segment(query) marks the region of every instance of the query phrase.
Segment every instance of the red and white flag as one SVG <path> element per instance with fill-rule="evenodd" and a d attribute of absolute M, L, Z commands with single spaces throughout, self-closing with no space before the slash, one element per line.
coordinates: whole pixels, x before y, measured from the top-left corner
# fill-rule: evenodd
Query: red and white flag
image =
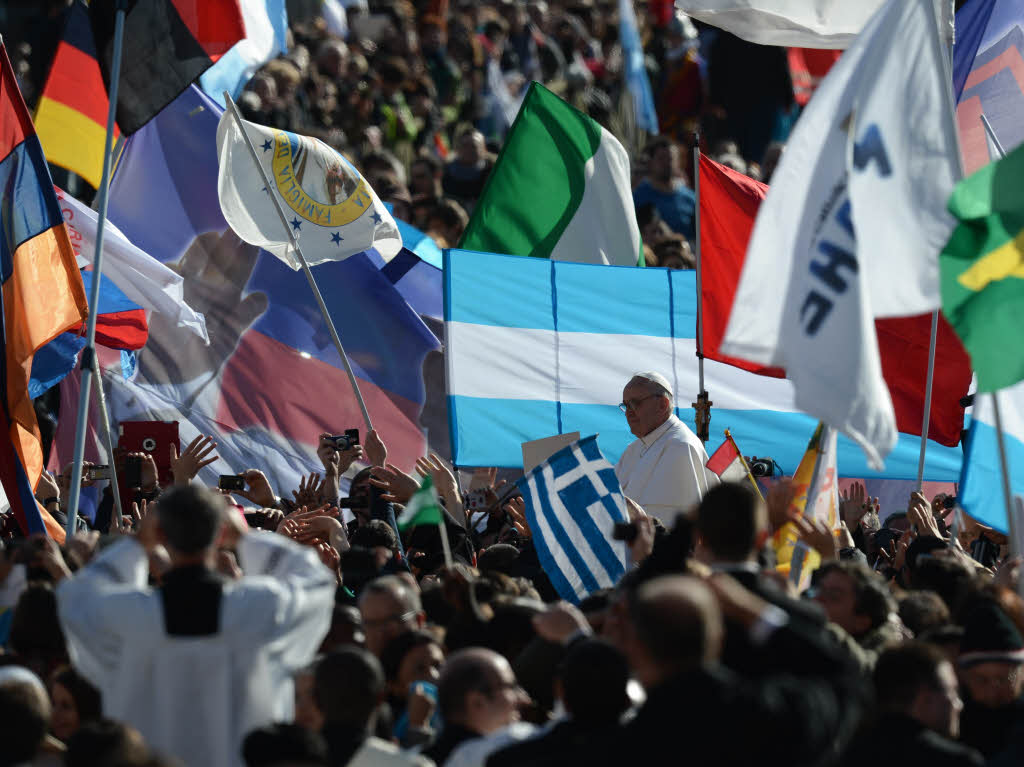
<path fill-rule="evenodd" d="M 747 467 L 735 443 L 731 438 L 727 438 L 707 461 L 706 468 L 718 476 L 722 482 L 741 482 L 747 475 Z"/>

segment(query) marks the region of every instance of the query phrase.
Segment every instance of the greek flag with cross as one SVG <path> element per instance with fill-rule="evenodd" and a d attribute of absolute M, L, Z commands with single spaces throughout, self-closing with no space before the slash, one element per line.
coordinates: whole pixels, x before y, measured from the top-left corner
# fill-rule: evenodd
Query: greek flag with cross
<path fill-rule="evenodd" d="M 613 467 L 601 453 L 595 435 L 580 440 L 560 450 L 545 462 L 525 474 L 517 483 L 524 496 L 526 514 L 540 562 L 556 590 L 563 599 L 576 604 L 589 593 L 615 584 L 626 570 L 626 545 L 612 538 L 614 524 L 628 521 L 625 500 Z"/>

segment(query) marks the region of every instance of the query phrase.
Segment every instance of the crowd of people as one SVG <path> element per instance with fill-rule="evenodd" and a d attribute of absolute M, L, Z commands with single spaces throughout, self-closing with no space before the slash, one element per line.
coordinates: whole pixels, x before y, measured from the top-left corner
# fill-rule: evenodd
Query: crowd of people
<path fill-rule="evenodd" d="M 172 457 L 170 482 L 163 486 L 150 453 L 119 455 L 116 467 L 135 457 L 142 465 L 130 513 L 119 520 L 109 493 L 62 547 L 48 537 L 8 537 L 0 566 L 0 608 L 9 607 L 0 669 L 0 764 L 131 765 L 490 765 L 670 763 L 684 759 L 702 764 L 1019 764 L 1024 752 L 1024 605 L 1018 594 L 1021 559 L 1010 556 L 1005 538 L 955 511 L 955 499 L 914 494 L 905 509 L 883 512 L 858 484 L 842 497 L 838 531 L 793 506 L 797 488 L 784 478 L 755 491 L 753 482 L 721 482 L 707 470 L 704 447 L 675 416 L 667 381 L 652 371 L 626 382 L 621 408 L 636 439 L 616 466 L 629 512 L 628 570 L 614 587 L 591 592 L 576 605 L 562 601 L 541 561 L 520 487 L 497 481 L 495 469 L 476 469 L 464 493 L 454 471 L 436 455 L 422 457 L 411 475 L 389 463 L 386 443 L 375 430 L 353 446 L 320 434 L 320 468 L 287 494 L 253 467 L 235 491 L 202 487 L 195 475 L 217 455 L 212 439 L 198 438 Z M 780 530 L 789 523 L 821 560 L 804 591 L 776 565 Z M 429 476 L 442 505 L 442 523 L 399 528 L 397 520 Z M 58 477 L 44 475 L 36 496 L 64 524 L 71 465 Z"/>
<path fill-rule="evenodd" d="M 436 454 L 422 456 L 411 474 L 389 462 L 385 436 L 371 430 L 358 445 L 340 446 L 329 433 L 319 435 L 320 466 L 295 488 L 273 487 L 259 467 L 250 467 L 237 490 L 202 487 L 195 478 L 217 455 L 212 438 L 199 438 L 174 453 L 166 482 L 149 454 L 119 454 L 114 462 L 119 477 L 130 460 L 141 468 L 123 517 L 101 479 L 97 510 L 61 545 L 46 537 L 24 537 L 12 515 L 3 516 L 0 566 L 0 765 L 134 766 L 139 765 L 435 765 L 504 767 L 565 764 L 1017 765 L 1024 762 L 1024 603 L 1019 596 L 1020 564 L 1003 536 L 958 512 L 955 497 L 912 495 L 905 508 L 883 510 L 857 486 L 840 502 L 838 531 L 797 513 L 790 481 L 722 483 L 706 469 L 704 446 L 673 413 L 671 387 L 655 372 L 626 381 L 621 408 L 636 439 L 616 467 L 629 512 L 628 570 L 617 584 L 566 604 L 544 569 L 521 492 L 486 468 L 462 478 Z M 237 101 L 248 120 L 320 138 L 349 157 L 396 214 L 447 247 L 458 243 L 508 131 L 507 103 L 538 79 L 617 135 L 633 156 L 634 197 L 647 265 L 692 269 L 695 231 L 691 152 L 695 140 L 720 163 L 767 182 L 797 114 L 784 49 L 756 46 L 691 20 L 663 1 L 636 5 L 662 134 L 643 142 L 633 120 L 614 0 L 393 0 L 349 3 L 345 30 L 319 16 L 320 2 L 289 1 L 289 51 L 258 70 Z M 19 84 L 31 105 L 39 96 L 67 2 L 54 0 L 31 11 L 0 10 Z M 805 589 L 778 567 L 776 543 L 789 525 L 820 562 Z M 397 521 L 427 476 L 439 493 L 443 524 L 400 528 Z M 40 479 L 35 498 L 65 526 L 72 468 Z"/>

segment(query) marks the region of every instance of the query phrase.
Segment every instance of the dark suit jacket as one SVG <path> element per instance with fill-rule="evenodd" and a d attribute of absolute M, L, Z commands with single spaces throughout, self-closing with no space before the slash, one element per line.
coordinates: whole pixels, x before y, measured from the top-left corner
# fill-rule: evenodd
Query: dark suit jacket
<path fill-rule="evenodd" d="M 820 636 L 824 629 L 826 619 L 823 610 L 813 602 L 792 598 L 768 577 L 756 572 L 745 570 L 730 570 L 729 574 L 746 588 L 761 598 L 785 611 L 791 621 L 798 624 L 806 631 Z M 727 620 L 725 641 L 722 654 L 722 664 L 745 677 L 759 677 L 773 673 L 778 669 L 776 659 L 762 646 L 756 646 L 750 641 L 747 630 L 743 627 Z"/>
<path fill-rule="evenodd" d="M 930 767 L 979 767 L 984 764 L 984 759 L 978 751 L 927 729 L 915 720 L 898 714 L 882 714 L 874 724 L 858 735 L 844 760 L 844 767 L 909 767 L 913 765 L 926 765 Z"/>
<path fill-rule="evenodd" d="M 680 673 L 648 691 L 648 699 L 631 722 L 619 731 L 614 747 L 608 749 L 599 763 L 611 765 L 634 764 L 663 764 L 677 761 L 695 765 L 816 765 L 833 763 L 856 726 L 864 694 L 856 667 L 844 655 L 795 621 L 771 634 L 762 649 L 765 656 L 774 658 L 775 672 L 760 679 L 743 679 L 721 665 L 706 666 Z"/>
<path fill-rule="evenodd" d="M 512 744 L 493 753 L 486 761 L 486 767 L 565 767 L 572 764 L 587 765 L 599 760 L 613 742 L 616 734 L 614 724 L 602 727 L 583 726 L 570 719 L 557 724 L 549 731 L 543 735 Z"/>

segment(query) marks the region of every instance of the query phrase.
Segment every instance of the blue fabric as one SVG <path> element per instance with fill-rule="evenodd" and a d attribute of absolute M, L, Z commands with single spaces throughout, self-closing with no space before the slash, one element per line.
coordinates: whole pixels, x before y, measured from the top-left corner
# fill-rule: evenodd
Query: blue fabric
<path fill-rule="evenodd" d="M 560 596 L 576 604 L 585 594 L 614 585 L 625 571 L 625 546 L 611 538 L 611 531 L 616 523 L 628 521 L 624 499 L 612 465 L 601 455 L 595 436 L 589 436 L 557 452 L 544 463 L 529 472 L 516 483 L 523 494 L 525 509 L 540 563 Z"/>
<path fill-rule="evenodd" d="M 259 65 L 253 65 L 241 56 L 236 44 L 205 72 L 199 78 L 203 90 L 220 106 L 225 107 L 223 91 L 227 90 L 233 99 L 237 98 Z M 287 34 L 288 24 L 286 4 L 285 0 L 242 0 L 242 5 L 255 7 L 257 13 L 266 15 L 274 31 L 274 50 L 268 60 L 287 53 Z"/>
<path fill-rule="evenodd" d="M 648 180 L 643 180 L 633 191 L 634 206 L 638 208 L 646 204 L 653 204 L 666 224 L 675 232 L 683 235 L 691 241 L 695 239 L 695 215 L 696 199 L 694 193 L 679 182 L 674 191 L 667 194 L 655 189 Z"/>
<path fill-rule="evenodd" d="M 29 392 L 30 398 L 36 398 L 60 382 L 74 368 L 79 353 L 86 343 L 84 335 L 67 332 L 61 334 L 37 351 L 33 358 Z"/>
<path fill-rule="evenodd" d="M 0 283 L 5 282 L 11 275 L 13 268 L 13 255 L 20 245 L 54 227 L 63 223 L 63 217 L 53 190 L 46 161 L 37 137 L 31 134 L 8 152 L 0 163 L 0 188 L 3 202 L 0 208 Z"/>

